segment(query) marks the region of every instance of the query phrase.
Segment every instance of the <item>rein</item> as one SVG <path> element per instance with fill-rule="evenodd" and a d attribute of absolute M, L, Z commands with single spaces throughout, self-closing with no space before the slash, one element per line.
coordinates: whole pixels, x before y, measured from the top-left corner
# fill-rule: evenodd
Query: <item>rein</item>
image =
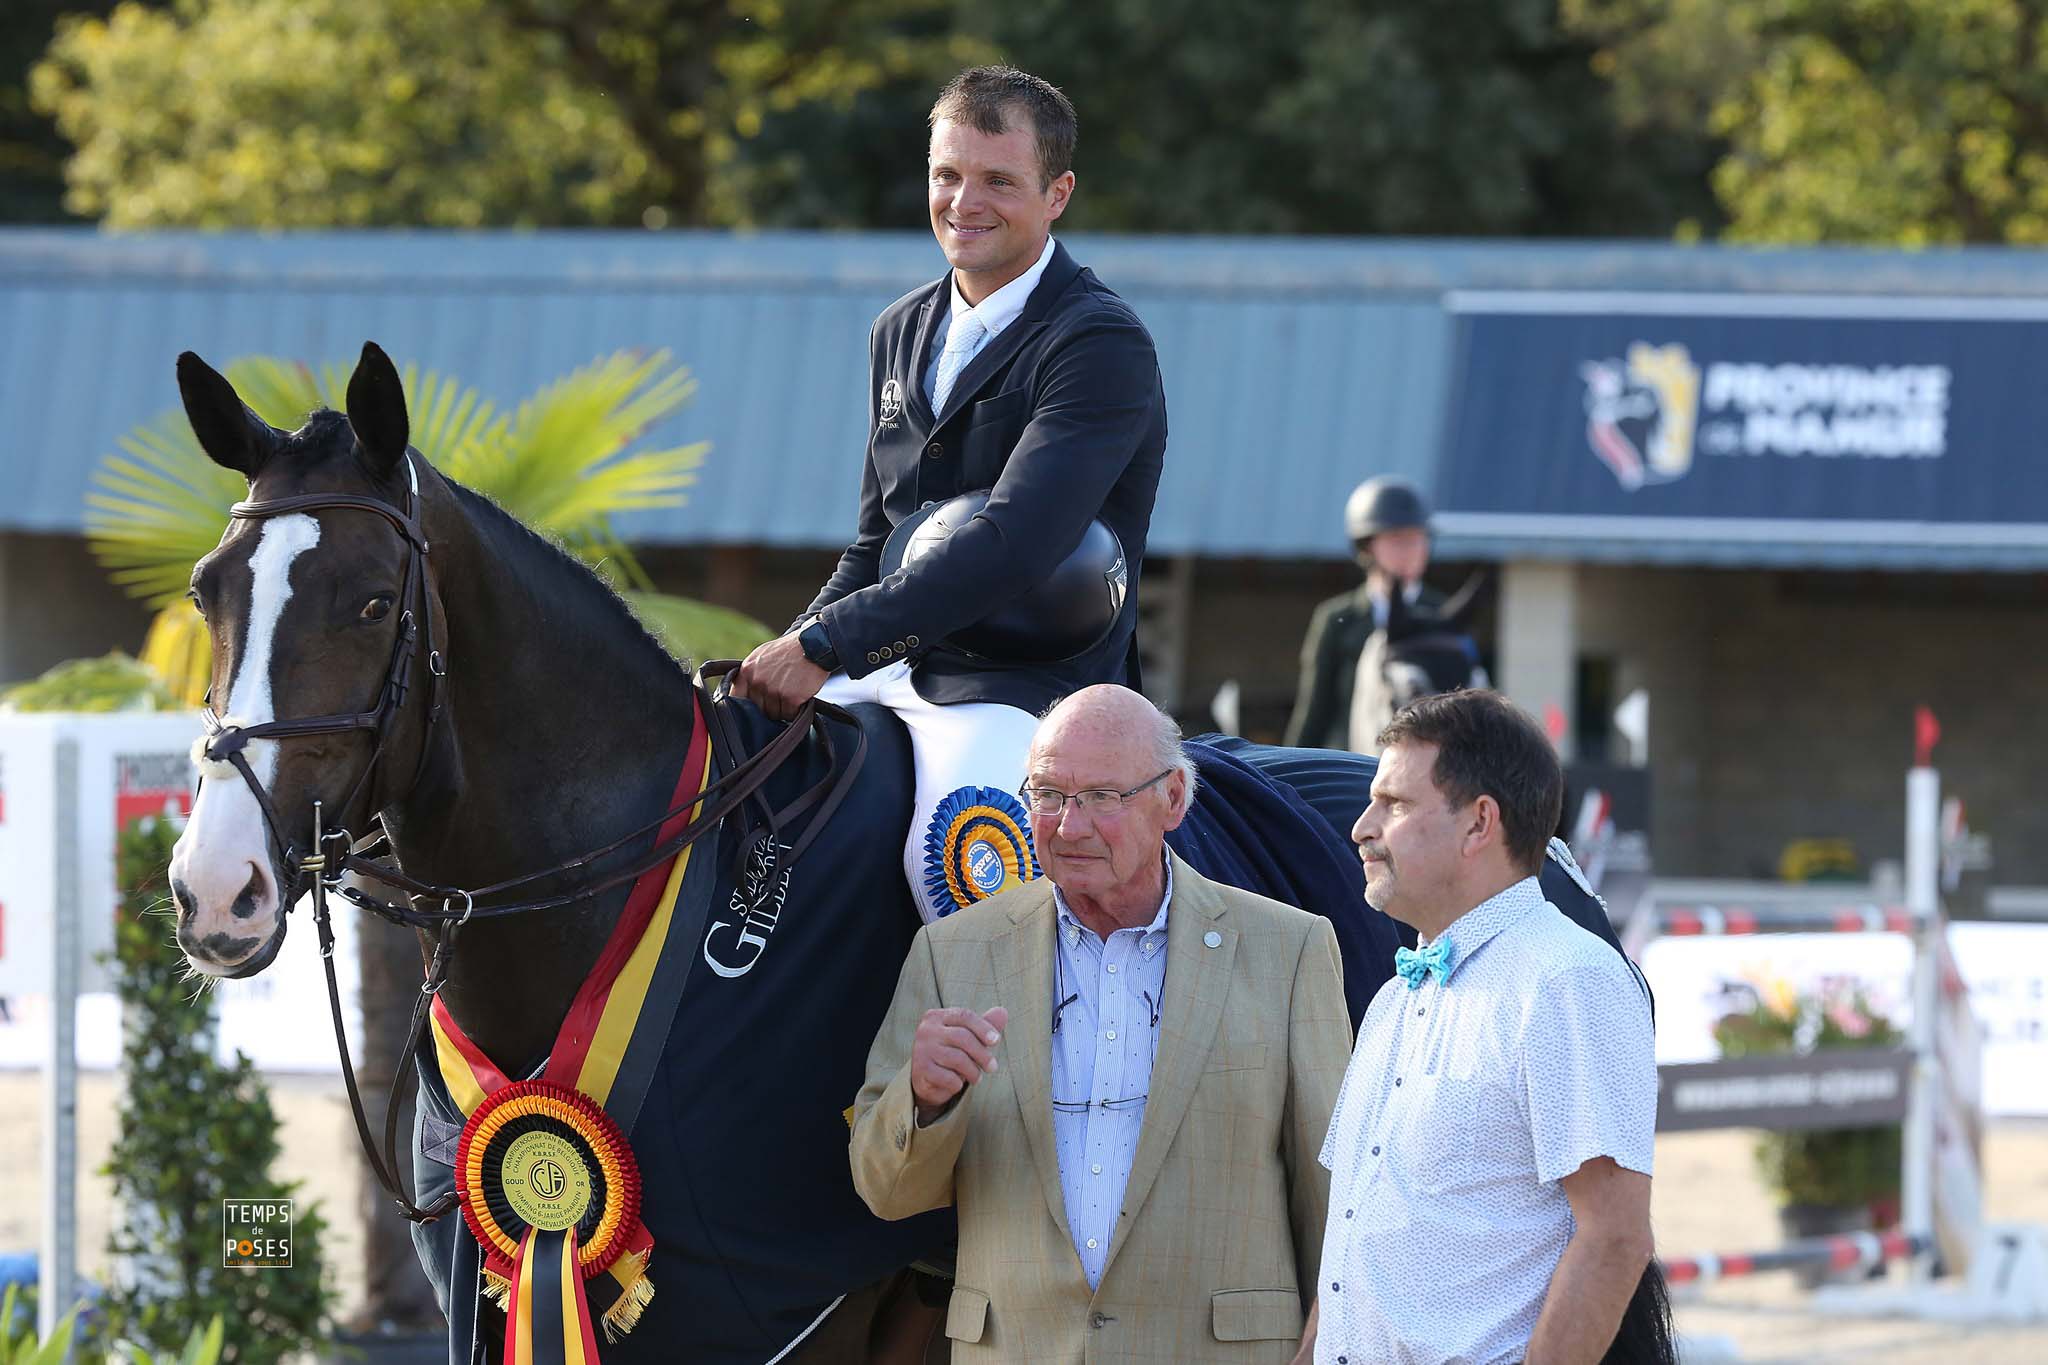
<path fill-rule="evenodd" d="M 367 711 L 239 725 L 227 724 L 207 705 L 201 712 L 208 736 L 203 757 L 233 766 L 257 802 L 274 854 L 293 880 L 280 891 L 287 915 L 309 883 L 341 1067 L 358 1136 L 373 1174 L 410 1222 L 431 1223 L 455 1207 L 459 1196 L 452 1190 L 424 1209 L 413 1202 L 399 1173 L 395 1142 L 404 1066 L 396 1067 L 387 1100 L 381 1153 L 372 1137 L 351 1061 L 333 961 L 334 939 L 327 899 L 330 892 L 384 919 L 428 933 L 433 947 L 400 1061 L 412 1058 L 425 1036 L 431 1002 L 447 980 L 459 931 L 474 918 L 495 918 L 568 906 L 623 885 L 672 859 L 750 801 L 761 821 L 742 847 L 742 857 L 764 843 L 771 862 L 779 850 L 793 866 L 848 795 L 865 759 L 867 739 L 854 717 L 833 704 L 810 699 L 762 749 L 745 756 L 727 709 L 733 660 L 703 665 L 699 677 L 719 679 L 715 691 L 691 681 L 720 775 L 684 803 L 597 849 L 543 869 L 475 888 L 446 887 L 413 878 L 377 858 L 390 839 L 381 827 L 359 842 L 344 828 L 325 830 L 322 801 L 314 800 L 312 846 L 303 855 L 285 835 L 271 799 L 246 759 L 251 739 L 282 740 L 366 730 L 374 736 L 373 754 L 339 808 L 347 813 L 375 775 L 407 695 L 424 622 L 429 696 L 425 729 L 409 792 L 423 777 L 445 702 L 446 658 L 436 641 L 414 454 L 407 450 L 408 487 L 403 508 L 361 495 L 312 493 L 232 505 L 230 516 L 245 521 L 320 510 L 358 510 L 384 517 L 406 540 L 407 557 L 399 599 L 404 604 L 393 651 L 376 703 Z M 698 810 L 683 829 L 599 880 L 543 895 L 480 906 L 477 902 L 585 869 L 692 809 Z M 823 751 L 827 775 L 780 810 L 768 806 L 759 789 L 815 734 Z M 856 744 L 843 772 L 833 775 L 838 763 L 828 720 L 852 727 Z M 387 903 L 341 882 L 349 873 L 399 890 L 406 903 Z M 793 846 L 777 841 L 783 826 L 816 806 L 816 814 Z M 421 908 L 419 900 L 440 902 L 437 908 Z"/>

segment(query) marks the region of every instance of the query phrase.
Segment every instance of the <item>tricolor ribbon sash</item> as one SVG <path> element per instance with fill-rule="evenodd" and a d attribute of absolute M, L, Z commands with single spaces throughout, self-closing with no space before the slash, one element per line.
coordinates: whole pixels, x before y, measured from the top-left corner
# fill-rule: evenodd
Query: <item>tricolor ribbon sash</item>
<path fill-rule="evenodd" d="M 654 1241 L 640 1218 L 640 1176 L 627 1136 L 644 1086 L 619 1082 L 665 1042 L 673 1003 L 650 989 L 665 958 L 694 845 L 638 877 L 603 952 L 572 1003 L 540 1077 L 514 1083 L 463 1031 L 439 995 L 432 1002 L 431 1021 L 440 1076 L 466 1120 L 458 1146 L 455 1176 L 466 1222 L 483 1250 L 486 1293 L 508 1311 L 505 1365 L 597 1365 L 593 1311 L 613 1342 L 635 1325 L 655 1291 L 646 1274 Z M 711 753 L 702 710 L 693 710 L 694 732 L 668 820 L 656 835 L 656 843 L 679 834 L 696 810 L 690 803 L 708 781 Z"/>

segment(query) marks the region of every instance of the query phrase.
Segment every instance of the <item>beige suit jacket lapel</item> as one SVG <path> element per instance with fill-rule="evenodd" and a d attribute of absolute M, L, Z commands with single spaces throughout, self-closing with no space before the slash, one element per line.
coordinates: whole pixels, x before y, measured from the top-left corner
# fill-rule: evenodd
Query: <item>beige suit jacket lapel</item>
<path fill-rule="evenodd" d="M 1071 1243 L 1052 1121 L 1050 1067 L 1050 1041 L 1054 902 L 1050 880 L 1040 879 L 1008 909 L 1013 926 L 992 944 L 999 998 L 984 1005 L 1002 1004 L 1010 1011 L 1001 1053 L 1003 1065 L 1010 1071 L 1022 1123 L 1049 1210 L 1063 1241 Z"/>
<path fill-rule="evenodd" d="M 1188 1109 L 1207 1062 L 1223 1014 L 1238 937 L 1227 913 L 1227 904 L 1211 884 L 1173 854 L 1174 891 L 1169 909 L 1167 961 L 1159 1035 L 1145 1115 L 1122 1205 L 1125 1214 L 1104 1264 L 1105 1278 L 1138 1218 Z M 1206 935 L 1218 934 L 1218 944 L 1209 947 Z M 1058 1178 L 1056 1152 L 1052 1171 L 1056 1190 Z"/>

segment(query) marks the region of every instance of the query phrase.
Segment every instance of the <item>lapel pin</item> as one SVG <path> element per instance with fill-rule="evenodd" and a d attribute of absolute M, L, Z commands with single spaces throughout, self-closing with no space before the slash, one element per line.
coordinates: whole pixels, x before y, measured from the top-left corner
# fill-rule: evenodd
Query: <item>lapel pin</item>
<path fill-rule="evenodd" d="M 1205 934 L 1204 939 L 1205 946 L 1212 949 L 1219 947 L 1222 941 L 1222 937 L 1217 931 L 1211 930 Z"/>

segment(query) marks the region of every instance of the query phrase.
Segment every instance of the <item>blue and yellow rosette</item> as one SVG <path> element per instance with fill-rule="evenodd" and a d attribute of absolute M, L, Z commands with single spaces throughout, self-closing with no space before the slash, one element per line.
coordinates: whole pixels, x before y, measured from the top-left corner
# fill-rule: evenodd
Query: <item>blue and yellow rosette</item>
<path fill-rule="evenodd" d="M 925 845 L 925 887 L 928 901 L 944 916 L 1039 876 L 1025 808 L 1015 794 L 990 787 L 962 787 L 945 797 L 937 806 L 927 826 Z"/>

